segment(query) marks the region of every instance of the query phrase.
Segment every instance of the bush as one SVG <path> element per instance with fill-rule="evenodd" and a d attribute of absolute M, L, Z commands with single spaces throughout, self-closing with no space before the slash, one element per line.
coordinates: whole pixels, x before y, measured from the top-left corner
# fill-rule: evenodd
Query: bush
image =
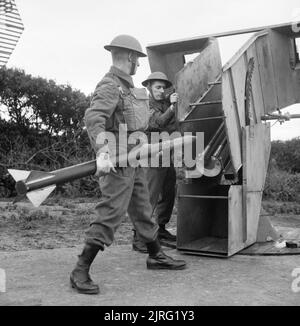
<path fill-rule="evenodd" d="M 282 202 L 270 200 L 266 200 L 268 201 L 263 201 L 262 206 L 265 211 L 271 215 L 284 214 L 300 215 L 300 203 L 292 202 Z"/>
<path fill-rule="evenodd" d="M 300 174 L 291 174 L 285 171 L 280 170 L 276 167 L 271 166 L 268 172 L 264 192 L 264 199 L 269 199 L 279 201 L 296 202 L 300 203 Z"/>
<path fill-rule="evenodd" d="M 300 173 L 300 137 L 287 141 L 276 141 L 272 142 L 271 154 L 271 158 L 275 160 L 278 168 L 285 171 L 293 173 Z"/>

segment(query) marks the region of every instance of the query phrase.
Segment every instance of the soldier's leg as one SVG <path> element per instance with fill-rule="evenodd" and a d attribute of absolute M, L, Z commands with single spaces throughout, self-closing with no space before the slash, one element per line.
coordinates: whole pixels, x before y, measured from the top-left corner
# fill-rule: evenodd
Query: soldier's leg
<path fill-rule="evenodd" d="M 152 218 L 153 208 L 150 202 L 150 195 L 146 177 L 146 169 L 142 168 L 137 168 L 135 175 L 133 188 L 132 195 L 128 208 L 128 214 L 131 219 L 133 224 L 139 235 L 140 239 L 144 242 L 149 242 L 154 240 L 157 236 L 158 226 L 154 218 Z"/>
<path fill-rule="evenodd" d="M 166 169 L 164 168 L 144 168 L 144 170 L 146 174 L 147 183 L 149 191 L 150 198 L 150 202 L 152 207 L 152 215 L 158 200 L 158 198 L 162 190 L 164 176 L 166 173 Z M 147 248 L 145 244 L 134 228 L 133 230 L 134 233 L 133 238 L 133 242 L 132 244 L 133 250 L 138 251 L 142 253 L 148 253 Z"/>
<path fill-rule="evenodd" d="M 114 239 L 114 234 L 122 219 L 126 213 L 130 200 L 133 188 L 134 180 L 134 168 L 127 167 L 125 168 L 117 168 L 116 171 L 109 174 L 101 178 L 100 182 L 101 196 L 100 200 L 96 208 L 97 214 L 97 218 L 91 223 L 90 227 L 86 233 L 86 243 L 98 245 L 104 249 L 104 246 L 110 246 Z"/>
<path fill-rule="evenodd" d="M 157 167 L 159 168 L 147 168 L 146 171 L 148 185 L 150 196 L 150 202 L 152 206 L 152 207 L 154 211 L 156 207 L 161 193 L 162 193 L 164 184 L 164 180 L 166 176 L 168 168 L 163 168 Z"/>
<path fill-rule="evenodd" d="M 118 172 L 113 172 L 101 178 L 100 185 L 102 195 L 99 203 L 96 207 L 98 217 L 91 223 L 90 227 L 86 233 L 86 243 L 80 256 L 75 268 L 72 272 L 70 277 L 71 285 L 80 293 L 91 294 L 95 294 L 99 293 L 99 287 L 91 279 L 89 273 L 89 269 L 99 250 L 103 251 L 105 246 L 109 246 L 114 241 L 114 234 L 118 226 L 119 226 L 126 211 L 130 200 L 134 181 L 133 172 L 133 168 L 121 168 L 116 170 Z"/>
<path fill-rule="evenodd" d="M 134 185 L 131 199 L 128 208 L 128 212 L 133 224 L 142 240 L 145 242 L 148 250 L 149 256 L 147 260 L 147 268 L 152 269 L 184 269 L 186 264 L 184 260 L 175 260 L 164 254 L 157 239 L 158 226 L 152 215 L 152 207 L 149 200 L 150 196 L 144 169 L 137 167 L 134 181 Z"/>
<path fill-rule="evenodd" d="M 176 169 L 172 166 L 166 169 L 166 172 L 164 176 L 163 181 L 162 189 L 160 198 L 157 203 L 154 214 L 157 218 L 157 221 L 160 227 L 159 232 L 159 238 L 174 241 L 176 241 L 176 236 L 172 235 L 170 232 L 165 229 L 166 224 L 171 220 L 172 213 L 174 206 L 176 194 Z"/>

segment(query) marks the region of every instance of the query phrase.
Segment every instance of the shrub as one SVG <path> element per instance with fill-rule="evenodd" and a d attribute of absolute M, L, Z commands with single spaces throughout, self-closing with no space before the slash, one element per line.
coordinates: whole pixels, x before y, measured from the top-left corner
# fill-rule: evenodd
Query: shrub
<path fill-rule="evenodd" d="M 300 174 L 291 174 L 285 171 L 280 170 L 276 167 L 270 167 L 266 180 L 264 192 L 264 199 L 270 199 L 279 201 L 296 202 L 300 203 Z"/>

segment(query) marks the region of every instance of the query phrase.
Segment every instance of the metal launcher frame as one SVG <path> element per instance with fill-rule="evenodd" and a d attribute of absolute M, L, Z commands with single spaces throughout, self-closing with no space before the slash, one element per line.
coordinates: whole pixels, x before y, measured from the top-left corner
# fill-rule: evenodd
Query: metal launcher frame
<path fill-rule="evenodd" d="M 177 249 L 185 253 L 213 256 L 229 257 L 258 241 L 263 242 L 269 236 L 276 237 L 276 233 L 268 219 L 260 215 L 262 197 L 268 166 L 271 144 L 269 123 L 263 123 L 264 118 L 274 112 L 300 101 L 300 63 L 295 40 L 300 37 L 300 32 L 296 33 L 292 23 L 283 25 L 271 26 L 151 45 L 147 49 L 151 71 L 163 71 L 175 85 L 180 98 L 177 110 L 177 116 L 181 132 L 204 132 L 205 158 L 205 172 L 201 178 L 190 178 L 188 170 L 186 180 L 179 185 L 177 228 Z M 217 37 L 257 32 L 232 58 L 226 65 L 222 67 Z M 199 53 L 192 62 L 185 62 L 185 54 Z"/>

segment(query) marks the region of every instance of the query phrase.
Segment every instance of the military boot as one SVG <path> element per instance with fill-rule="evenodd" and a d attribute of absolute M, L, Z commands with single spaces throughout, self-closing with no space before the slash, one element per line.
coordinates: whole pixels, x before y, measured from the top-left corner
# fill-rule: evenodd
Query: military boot
<path fill-rule="evenodd" d="M 76 289 L 79 293 L 86 294 L 99 294 L 99 286 L 93 282 L 89 275 L 89 271 L 90 267 L 100 248 L 100 247 L 93 245 L 86 244 L 83 249 L 82 254 L 77 257 L 79 258 L 74 270 L 71 273 L 70 277 L 70 281 L 72 288 Z"/>
<path fill-rule="evenodd" d="M 176 260 L 168 256 L 163 252 L 161 248 L 158 240 L 154 241 L 146 244 L 148 249 L 149 255 L 147 259 L 147 268 L 150 269 L 163 269 L 178 270 L 185 269 L 187 263 L 183 260 Z"/>
<path fill-rule="evenodd" d="M 158 235 L 158 239 L 161 240 L 165 240 L 173 242 L 177 241 L 176 240 L 176 236 L 170 233 L 165 227 L 165 225 L 159 225 Z"/>

